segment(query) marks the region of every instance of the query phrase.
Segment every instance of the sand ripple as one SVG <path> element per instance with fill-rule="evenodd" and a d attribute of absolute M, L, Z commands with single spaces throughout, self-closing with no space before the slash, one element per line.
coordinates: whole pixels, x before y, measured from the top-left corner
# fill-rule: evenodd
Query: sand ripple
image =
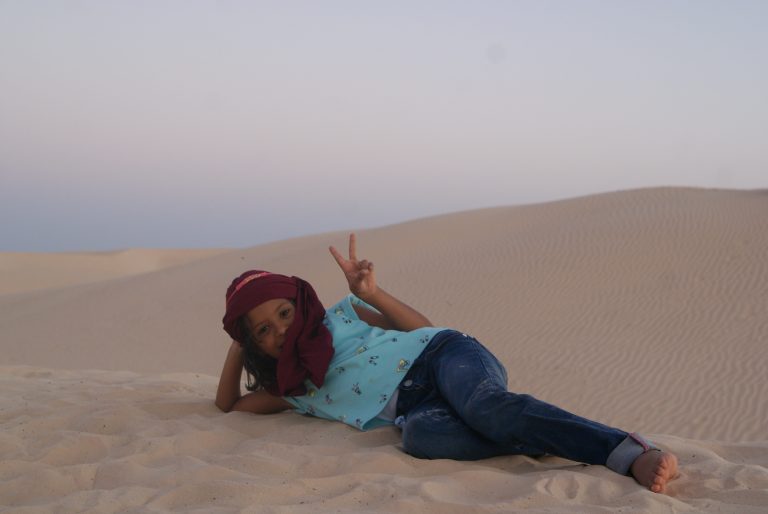
<path fill-rule="evenodd" d="M 759 512 L 768 502 L 768 443 L 729 443 L 660 436 L 658 441 L 680 454 L 684 475 L 673 483 L 670 497 L 655 495 L 600 466 L 587 466 L 556 458 L 501 457 L 477 462 L 429 461 L 414 459 L 398 450 L 399 437 L 395 428 L 359 433 L 347 427 L 289 413 L 270 416 L 218 412 L 210 399 L 217 379 L 201 375 L 147 375 L 93 371 L 60 371 L 26 367 L 5 367 L 0 369 L 4 395 L 0 401 L 1 427 L 0 499 L 7 512 L 139 512 L 170 510 L 192 512 L 432 512 L 436 513 L 495 512 L 523 509 L 533 512 L 617 512 L 674 511 L 723 512 L 738 504 L 738 512 Z"/>

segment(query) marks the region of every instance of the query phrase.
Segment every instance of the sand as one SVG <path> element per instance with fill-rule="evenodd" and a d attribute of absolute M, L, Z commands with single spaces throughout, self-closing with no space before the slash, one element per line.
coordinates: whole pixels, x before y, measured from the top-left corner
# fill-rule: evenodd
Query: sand
<path fill-rule="evenodd" d="M 375 262 L 380 284 L 442 326 L 452 326 L 474 335 L 495 352 L 509 372 L 511 390 L 529 393 L 577 413 L 628 430 L 639 430 L 679 456 L 682 474 L 665 495 L 654 494 L 600 466 L 587 466 L 558 458 L 501 457 L 474 462 L 416 460 L 402 452 L 397 428 L 385 428 L 363 433 L 344 425 L 286 412 L 270 416 L 218 412 L 212 401 L 229 341 L 221 328 L 224 292 L 231 278 L 248 268 L 261 268 L 301 276 L 312 283 L 327 306 L 346 294 L 346 282 L 326 249 L 329 244 L 345 249 L 347 232 L 328 233 L 235 250 L 131 250 L 106 254 L 0 254 L 0 505 L 4 512 L 435 512 L 689 512 L 768 513 L 768 191 L 653 188 L 595 195 L 542 204 L 467 211 L 374 229 L 356 229 L 360 255 Z"/>

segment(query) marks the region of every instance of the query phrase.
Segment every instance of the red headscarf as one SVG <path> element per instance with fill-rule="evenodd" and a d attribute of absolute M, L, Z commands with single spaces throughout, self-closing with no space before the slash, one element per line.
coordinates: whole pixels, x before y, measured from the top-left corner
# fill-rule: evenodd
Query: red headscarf
<path fill-rule="evenodd" d="M 294 320 L 286 333 L 285 340 L 277 364 L 277 384 L 267 389 L 270 393 L 281 396 L 301 396 L 307 392 L 303 383 L 308 377 L 318 388 L 322 386 L 331 359 L 334 353 L 331 334 L 322 322 L 325 315 L 325 309 L 310 284 L 299 278 L 250 269 L 232 281 L 226 293 L 226 311 L 222 321 L 225 331 L 235 340 L 244 345 L 244 336 L 239 333 L 237 322 L 240 317 L 265 301 L 280 298 L 289 299 L 295 301 L 295 311 Z"/>

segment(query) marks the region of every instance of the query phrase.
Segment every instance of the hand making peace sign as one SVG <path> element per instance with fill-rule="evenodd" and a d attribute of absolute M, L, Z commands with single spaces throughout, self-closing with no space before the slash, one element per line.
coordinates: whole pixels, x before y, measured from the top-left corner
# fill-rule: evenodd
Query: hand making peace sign
<path fill-rule="evenodd" d="M 345 259 L 334 246 L 330 246 L 329 250 L 344 273 L 349 285 L 350 291 L 359 298 L 364 299 L 374 294 L 377 290 L 373 263 L 367 260 L 358 261 L 356 253 L 356 237 L 353 232 L 349 238 L 349 259 Z"/>

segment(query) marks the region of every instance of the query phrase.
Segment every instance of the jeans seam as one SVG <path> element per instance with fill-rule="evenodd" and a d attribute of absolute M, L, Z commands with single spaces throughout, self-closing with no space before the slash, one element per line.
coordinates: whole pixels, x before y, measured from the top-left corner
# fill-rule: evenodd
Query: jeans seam
<path fill-rule="evenodd" d="M 430 358 L 444 346 L 447 341 L 455 331 L 446 331 L 438 332 L 438 336 L 442 334 L 438 342 L 433 348 L 430 343 L 430 347 L 424 351 L 425 360 Z M 452 334 L 445 334 L 449 332 Z"/>
<path fill-rule="evenodd" d="M 471 338 L 474 343 L 472 346 L 472 349 L 475 355 L 480 362 L 483 368 L 483 370 L 486 376 L 492 375 L 490 371 L 487 367 L 482 357 L 482 353 L 478 347 L 479 342 L 473 338 Z M 485 383 L 488 379 L 486 377 Z"/>

